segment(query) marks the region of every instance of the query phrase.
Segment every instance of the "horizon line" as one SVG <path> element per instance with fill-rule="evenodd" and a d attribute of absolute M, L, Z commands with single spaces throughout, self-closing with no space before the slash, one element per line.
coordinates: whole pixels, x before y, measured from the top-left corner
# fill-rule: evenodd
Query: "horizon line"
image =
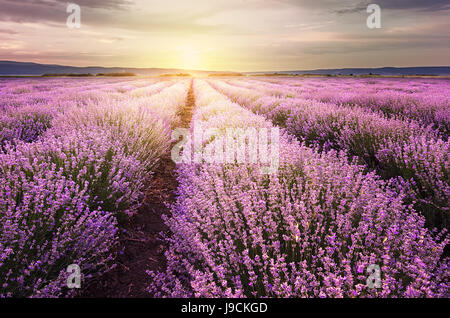
<path fill-rule="evenodd" d="M 247 71 L 223 70 L 219 70 L 191 69 L 172 67 L 159 67 L 155 66 L 149 67 L 141 67 L 119 66 L 105 66 L 97 65 L 81 66 L 61 64 L 46 63 L 42 63 L 31 61 L 4 60 L 0 60 L 1 62 L 23 63 L 50 66 L 68 67 L 77 68 L 104 68 L 106 69 L 111 68 L 134 69 L 141 70 L 150 69 L 173 70 L 193 71 L 198 72 L 208 72 L 241 73 L 263 73 L 286 72 L 296 72 L 317 71 L 336 70 L 359 69 L 378 69 L 393 68 L 397 69 L 414 68 L 443 68 L 450 67 L 450 65 L 425 65 L 403 66 L 390 66 L 368 67 L 345 67 L 325 68 L 303 69 L 299 68 L 284 70 L 269 70 Z"/>

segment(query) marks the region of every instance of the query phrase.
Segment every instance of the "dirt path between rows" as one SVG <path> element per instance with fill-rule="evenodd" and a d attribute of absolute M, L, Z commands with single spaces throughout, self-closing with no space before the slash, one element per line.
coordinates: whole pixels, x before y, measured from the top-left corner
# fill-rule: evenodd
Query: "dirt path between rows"
<path fill-rule="evenodd" d="M 161 158 L 160 162 L 154 173 L 147 192 L 145 202 L 140 210 L 124 227 L 126 231 L 120 234 L 120 245 L 122 252 L 116 261 L 117 267 L 103 276 L 91 281 L 81 296 L 86 297 L 117 298 L 152 297 L 145 289 L 151 284 L 150 278 L 146 272 L 148 270 L 156 271 L 165 269 L 164 253 L 165 249 L 164 243 L 159 238 L 159 233 L 168 231 L 160 216 L 170 213 L 167 205 L 174 202 L 176 198 L 175 191 L 178 185 L 176 177 L 176 164 L 171 160 L 170 151 Z M 193 81 L 192 79 L 185 106 L 180 112 L 181 127 L 189 128 L 195 103 L 195 99 L 193 91 Z"/>

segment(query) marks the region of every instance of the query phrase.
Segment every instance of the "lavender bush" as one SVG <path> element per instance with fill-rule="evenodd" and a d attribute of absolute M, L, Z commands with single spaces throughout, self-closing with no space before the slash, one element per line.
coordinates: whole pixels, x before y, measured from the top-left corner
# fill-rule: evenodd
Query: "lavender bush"
<path fill-rule="evenodd" d="M 448 259 L 441 259 L 443 250 L 449 239 L 444 232 L 434 234 L 424 227 L 425 219 L 403 202 L 404 193 L 395 191 L 373 173 L 366 173 L 364 167 L 348 161 L 345 155 L 333 151 L 321 154 L 295 141 L 287 135 L 283 135 L 280 142 L 280 169 L 277 175 L 263 175 L 255 165 L 222 165 L 216 164 L 180 165 L 178 169 L 179 178 L 178 199 L 165 221 L 172 232 L 167 238 L 169 247 L 166 253 L 167 271 L 149 273 L 155 281 L 148 291 L 157 296 L 180 297 L 424 297 L 448 297 Z M 234 117 L 239 110 L 239 106 L 228 101 L 228 107 L 221 107 L 227 100 L 204 83 L 196 83 L 197 109 L 193 122 L 198 118 L 205 126 L 222 122 L 224 126 L 229 116 Z M 366 268 L 372 264 L 378 264 L 382 270 L 382 289 L 368 289 Z M 239 113 L 240 125 L 269 125 L 259 116 L 259 120 L 242 108 Z"/>
<path fill-rule="evenodd" d="M 399 176 L 408 180 L 415 191 L 415 198 L 410 198 L 419 202 L 417 206 L 427 217 L 429 226 L 450 227 L 450 218 L 448 208 L 450 197 L 449 168 L 449 141 L 440 139 L 440 134 L 430 127 L 424 127 L 417 122 L 385 117 L 358 107 L 349 107 L 299 98 L 293 98 L 265 96 L 245 88 L 231 86 L 223 82 L 215 81 L 213 85 L 233 99 L 245 105 L 255 112 L 263 115 L 275 124 L 286 127 L 289 132 L 308 145 L 315 146 L 325 150 L 333 149 L 338 150 L 345 150 L 349 156 L 356 156 L 371 169 L 376 169 L 380 175 L 387 179 Z"/>
<path fill-rule="evenodd" d="M 277 174 L 262 174 L 262 163 L 179 164 L 177 198 L 164 220 L 170 231 L 165 235 L 167 268 L 150 274 L 153 279 L 148 289 L 153 296 L 179 297 L 449 297 L 449 258 L 445 251 L 450 239 L 446 231 L 431 230 L 432 225 L 448 223 L 449 180 L 448 175 L 448 86 L 446 82 L 427 80 L 415 81 L 363 79 L 358 80 L 267 78 L 243 78 L 236 80 L 193 80 L 196 106 L 190 127 L 216 128 L 218 135 L 202 142 L 208 146 L 221 138 L 228 128 L 283 128 L 280 138 L 279 168 Z M 161 156 L 170 149 L 170 131 L 180 125 L 180 112 L 187 98 L 191 80 L 132 78 L 45 79 L 0 80 L 0 297 L 47 297 L 76 296 L 76 290 L 66 288 L 67 265 L 78 264 L 83 272 L 82 288 L 93 278 L 113 268 L 118 250 L 118 233 L 123 221 L 136 213 L 141 205 L 153 171 Z M 368 266 L 374 264 L 381 267 L 381 289 L 367 286 Z"/>
<path fill-rule="evenodd" d="M 114 98 L 102 97 L 103 105 L 98 104 L 99 100 L 84 100 L 56 113 L 49 129 L 36 140 L 27 143 L 16 138 L 14 145 L 6 141 L 0 156 L 0 220 L 2 228 L 0 242 L 0 297 L 37 297 L 70 296 L 74 291 L 66 289 L 67 265 L 78 264 L 84 276 L 84 281 L 111 268 L 116 252 L 118 227 L 121 220 L 136 212 L 142 202 L 147 183 L 160 156 L 167 151 L 170 144 L 169 117 L 163 119 L 158 117 L 158 108 L 171 109 L 175 114 L 187 89 L 186 83 L 180 83 L 176 88 L 163 93 L 166 98 L 159 106 L 151 102 L 152 94 L 142 99 L 148 104 L 133 102 L 133 98 L 128 97 L 129 105 Z M 163 88 L 154 90 L 156 95 L 164 92 Z M 17 114 L 28 112 L 26 108 L 21 108 Z"/>
<path fill-rule="evenodd" d="M 30 142 L 34 141 L 50 127 L 53 116 L 52 112 L 48 109 L 35 109 L 23 108 L 13 113 L 9 112 L 4 114 L 0 114 L 0 145 L 4 145 L 7 142 L 13 143 L 18 140 L 26 142 Z"/>
<path fill-rule="evenodd" d="M 78 264 L 88 272 L 105 270 L 112 255 L 112 248 L 116 245 L 117 221 L 113 214 L 102 209 L 108 202 L 100 202 L 95 193 L 102 186 L 109 186 L 111 194 L 118 199 L 125 196 L 125 189 L 103 182 L 109 176 L 102 176 L 102 172 L 107 174 L 108 146 L 100 147 L 101 143 L 94 144 L 93 140 L 108 142 L 104 136 L 89 136 L 73 133 L 68 134 L 65 138 L 48 138 L 44 141 L 33 144 L 19 144 L 17 148 L 0 155 L 0 204 L 2 233 L 0 246 L 2 255 L 0 264 L 2 296 L 14 297 L 35 296 L 58 296 L 64 293 L 66 267 L 70 264 Z"/>
<path fill-rule="evenodd" d="M 297 80 L 285 79 L 281 80 L 259 81 L 239 81 L 234 83 L 244 87 L 255 89 L 263 87 L 273 93 L 295 96 L 340 105 L 357 106 L 376 111 L 389 117 L 416 120 L 426 125 L 432 125 L 448 137 L 450 130 L 450 115 L 448 111 L 450 104 L 450 84 L 449 80 L 428 79 L 335 79 L 317 78 L 319 79 Z"/>

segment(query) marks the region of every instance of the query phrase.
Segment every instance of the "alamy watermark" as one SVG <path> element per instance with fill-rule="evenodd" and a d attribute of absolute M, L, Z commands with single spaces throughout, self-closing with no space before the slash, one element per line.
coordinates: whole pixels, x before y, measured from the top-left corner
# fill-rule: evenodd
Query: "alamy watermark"
<path fill-rule="evenodd" d="M 381 8 L 379 5 L 375 4 L 369 4 L 367 8 L 366 12 L 371 14 L 368 17 L 366 22 L 369 29 L 377 29 L 381 28 Z"/>
<path fill-rule="evenodd" d="M 372 264 L 367 267 L 367 274 L 369 274 L 368 279 L 367 277 L 366 283 L 367 287 L 372 289 L 377 288 L 381 288 L 381 269 L 379 265 L 375 264 Z"/>
<path fill-rule="evenodd" d="M 181 163 L 236 164 L 260 164 L 262 174 L 273 174 L 278 171 L 279 161 L 279 145 L 280 131 L 278 127 L 266 128 L 228 128 L 224 129 L 214 128 L 204 128 L 200 125 L 194 125 L 193 130 L 182 128 L 175 129 L 172 133 L 172 140 L 179 141 L 173 148 L 171 154 L 172 160 L 176 163 Z"/>
<path fill-rule="evenodd" d="M 73 29 L 77 28 L 77 29 L 81 28 L 81 8 L 78 4 L 70 3 L 67 5 L 66 12 L 70 14 L 69 15 L 66 20 L 66 24 L 68 28 Z"/>
<path fill-rule="evenodd" d="M 81 288 L 81 269 L 79 265 L 75 264 L 72 264 L 67 267 L 67 273 L 69 273 L 69 275 L 66 281 L 66 284 L 68 288 L 72 289 L 76 288 L 77 289 Z"/>

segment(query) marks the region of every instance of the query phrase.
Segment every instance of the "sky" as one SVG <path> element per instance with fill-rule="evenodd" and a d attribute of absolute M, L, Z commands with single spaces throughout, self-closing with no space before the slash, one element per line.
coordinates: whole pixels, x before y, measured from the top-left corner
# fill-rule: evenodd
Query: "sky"
<path fill-rule="evenodd" d="M 0 60 L 7 60 L 79 66 L 156 67 L 227 71 L 257 71 L 306 70 L 322 68 L 405 66 L 450 66 L 450 0 L 371 0 L 381 8 L 381 28 L 369 29 L 366 21 L 370 14 L 366 11 L 369 1 L 359 0 L 137 0 L 73 0 L 81 9 L 81 28 L 69 28 L 66 23 L 68 17 L 66 0 L 0 0 Z"/>

